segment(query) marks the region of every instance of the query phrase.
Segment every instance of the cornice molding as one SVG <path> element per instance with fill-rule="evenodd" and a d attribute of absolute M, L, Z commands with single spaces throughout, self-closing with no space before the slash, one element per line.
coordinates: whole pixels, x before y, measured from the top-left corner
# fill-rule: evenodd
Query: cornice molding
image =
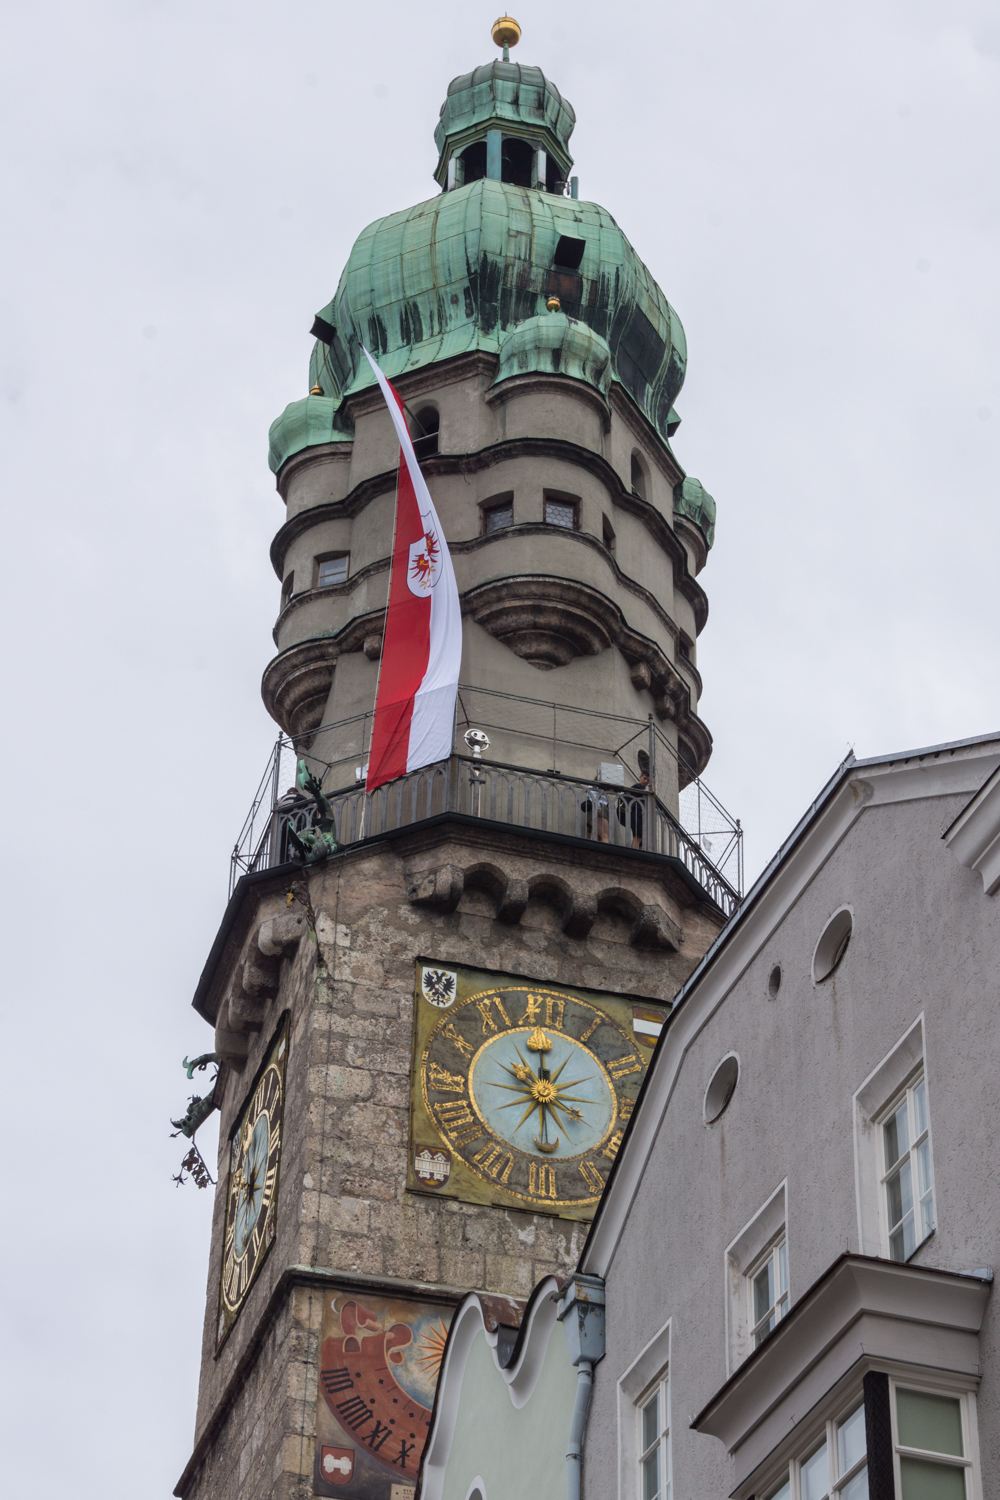
<path fill-rule="evenodd" d="M 661 621 L 673 640 L 677 641 L 680 633 L 678 625 L 654 594 L 621 570 L 613 554 L 594 535 L 555 527 L 542 523 L 519 523 L 503 530 L 451 543 L 450 550 L 455 555 L 467 555 L 494 545 L 501 545 L 510 538 L 558 535 L 560 539 L 587 546 L 607 563 L 618 585 L 646 605 Z M 325 597 L 349 597 L 356 587 L 378 573 L 388 570 L 391 559 L 387 556 L 367 565 L 340 584 L 308 589 L 293 594 L 279 614 L 272 633 L 276 645 L 283 626 L 295 611 L 303 605 Z M 678 661 L 677 668 L 691 673 L 697 696 L 701 693 L 701 678 L 691 661 Z"/>
<path fill-rule="evenodd" d="M 599 454 L 564 440 L 547 438 L 522 438 L 506 440 L 471 453 L 435 455 L 423 461 L 420 468 L 426 476 L 478 473 L 513 458 L 543 456 L 572 463 L 592 474 L 605 486 L 613 503 L 639 519 L 671 560 L 674 587 L 690 603 L 695 616 L 696 634 L 702 631 L 709 615 L 706 595 L 689 570 L 685 546 L 659 511 L 649 502 L 626 490 L 616 470 Z M 398 473 L 394 468 L 360 481 L 343 500 L 326 502 L 306 509 L 289 518 L 275 536 L 271 546 L 271 561 L 278 579 L 283 578 L 286 554 L 292 542 L 321 522 L 358 516 L 373 500 L 394 490 Z"/>
<path fill-rule="evenodd" d="M 536 372 L 526 372 L 510 376 L 487 390 L 484 399 L 488 406 L 503 405 L 508 401 L 533 392 L 551 391 L 560 394 L 569 394 L 590 406 L 600 418 L 603 432 L 610 432 L 611 414 L 608 402 L 596 388 L 574 377 Z"/>
<path fill-rule="evenodd" d="M 942 835 L 943 840 L 961 866 L 980 873 L 985 894 L 993 896 L 1000 888 L 1000 768 L 992 774 Z"/>

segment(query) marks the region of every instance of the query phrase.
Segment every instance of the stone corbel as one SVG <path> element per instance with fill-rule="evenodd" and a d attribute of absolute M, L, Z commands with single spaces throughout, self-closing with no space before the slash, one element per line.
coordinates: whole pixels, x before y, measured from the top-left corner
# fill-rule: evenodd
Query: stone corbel
<path fill-rule="evenodd" d="M 514 925 L 520 922 L 528 903 L 529 894 L 527 881 L 523 879 L 509 878 L 506 883 L 497 905 L 496 912 L 496 919 L 509 925 Z"/>
<path fill-rule="evenodd" d="M 653 902 L 642 906 L 635 920 L 630 940 L 631 944 L 638 947 L 656 947 L 678 952 L 683 940 L 682 930 L 661 907 Z"/>
<path fill-rule="evenodd" d="M 432 868 L 416 871 L 409 876 L 407 887 L 407 898 L 412 904 L 448 912 L 454 911 L 460 901 L 464 888 L 464 872 L 461 867 L 449 863 Z"/>
<path fill-rule="evenodd" d="M 567 936 L 575 938 L 585 938 L 589 933 L 597 917 L 598 908 L 596 896 L 582 897 L 574 893 L 570 898 L 563 913 L 562 929 Z"/>

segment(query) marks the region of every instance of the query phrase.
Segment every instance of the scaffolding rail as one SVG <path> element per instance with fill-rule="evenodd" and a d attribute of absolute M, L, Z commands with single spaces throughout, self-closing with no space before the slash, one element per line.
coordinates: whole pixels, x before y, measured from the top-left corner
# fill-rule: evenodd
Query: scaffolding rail
<path fill-rule="evenodd" d="M 344 846 L 450 812 L 505 825 L 641 850 L 678 859 L 715 904 L 729 917 L 743 894 L 743 836 L 739 820 L 733 819 L 653 722 L 464 687 L 460 689 L 452 754 L 447 760 L 405 775 L 369 794 L 363 789 L 372 714 L 364 714 L 323 726 L 312 735 L 307 761 L 321 779 L 335 815 L 337 841 Z M 312 824 L 316 808 L 295 789 L 296 746 L 283 734 L 277 740 L 231 857 L 230 895 L 241 875 L 289 863 L 289 826 L 300 832 Z M 535 739 L 553 765 L 541 769 L 521 765 L 485 751 L 502 750 L 506 736 L 523 749 Z M 473 729 L 492 741 L 477 753 L 470 753 L 466 734 Z M 579 775 L 578 767 L 589 755 L 596 763 L 596 776 Z M 677 799 L 679 817 L 670 812 L 660 793 Z M 648 785 L 640 779 L 648 767 Z"/>

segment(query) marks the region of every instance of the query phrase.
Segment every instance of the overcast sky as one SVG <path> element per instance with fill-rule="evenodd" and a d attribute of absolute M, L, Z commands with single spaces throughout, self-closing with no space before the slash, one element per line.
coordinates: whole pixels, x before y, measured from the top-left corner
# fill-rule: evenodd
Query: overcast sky
<path fill-rule="evenodd" d="M 0 1237 L 6 1490 L 68 1489 L 79 1500 L 167 1496 L 190 1454 L 205 1286 L 211 1195 L 170 1183 L 182 1150 L 167 1134 L 189 1091 L 178 1061 L 212 1044 L 188 1002 L 225 906 L 228 856 L 276 733 L 258 698 L 279 592 L 266 552 L 283 513 L 266 462 L 268 423 L 306 389 L 312 315 L 331 298 L 354 238 L 374 218 L 433 195 L 433 130 L 449 79 L 491 58 L 491 9 L 442 0 L 432 6 L 263 0 L 6 0 L 0 33 L 4 203 L 0 268 L 0 441 L 5 509 L 6 1046 L 4 1228 Z M 718 499 L 718 543 L 702 576 L 712 609 L 698 652 L 716 750 L 705 780 L 745 824 L 748 871 L 758 871 L 851 745 L 861 755 L 931 744 L 1000 728 L 997 488 L 1000 420 L 996 142 L 1000 141 L 1000 21 L 987 0 L 667 1 L 643 4 L 518 4 L 524 35 L 516 60 L 540 65 L 574 104 L 580 193 L 610 209 L 681 315 L 690 346 L 676 454 Z"/>

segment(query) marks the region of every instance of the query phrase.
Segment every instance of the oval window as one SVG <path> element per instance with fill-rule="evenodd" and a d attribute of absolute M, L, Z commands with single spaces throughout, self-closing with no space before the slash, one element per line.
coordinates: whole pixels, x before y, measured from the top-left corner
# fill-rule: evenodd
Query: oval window
<path fill-rule="evenodd" d="M 771 969 L 767 985 L 767 992 L 769 999 L 773 1000 L 776 998 L 780 988 L 782 977 L 782 973 L 780 965 L 776 965 Z"/>
<path fill-rule="evenodd" d="M 705 1122 L 710 1123 L 718 1119 L 728 1106 L 736 1086 L 739 1074 L 739 1061 L 735 1054 L 730 1054 L 721 1061 L 712 1077 L 705 1094 L 703 1110 Z"/>
<path fill-rule="evenodd" d="M 851 911 L 845 907 L 834 914 L 827 924 L 818 942 L 813 956 L 812 969 L 813 983 L 820 983 L 830 976 L 840 964 L 850 942 L 853 930 L 853 917 Z"/>

